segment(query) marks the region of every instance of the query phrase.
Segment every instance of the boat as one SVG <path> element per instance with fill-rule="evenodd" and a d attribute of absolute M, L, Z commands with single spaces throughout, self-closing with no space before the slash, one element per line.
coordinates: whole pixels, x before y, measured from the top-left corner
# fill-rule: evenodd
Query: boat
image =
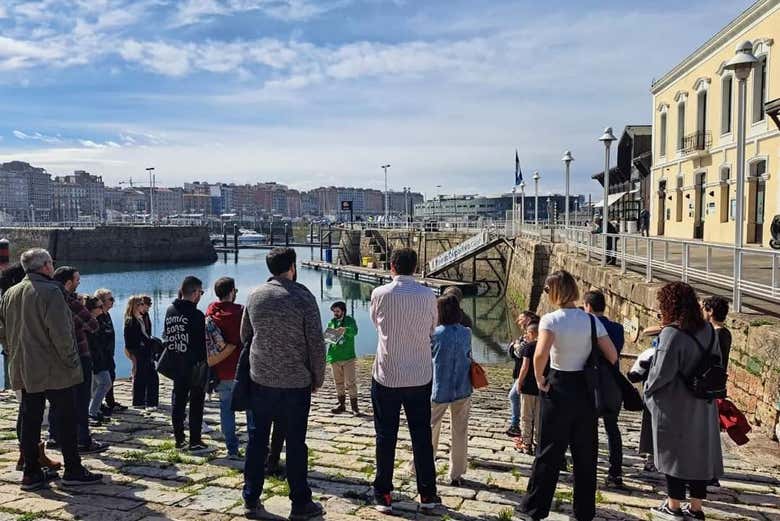
<path fill-rule="evenodd" d="M 238 239 L 239 245 L 251 245 L 262 244 L 266 242 L 268 236 L 249 229 L 240 229 Z"/>

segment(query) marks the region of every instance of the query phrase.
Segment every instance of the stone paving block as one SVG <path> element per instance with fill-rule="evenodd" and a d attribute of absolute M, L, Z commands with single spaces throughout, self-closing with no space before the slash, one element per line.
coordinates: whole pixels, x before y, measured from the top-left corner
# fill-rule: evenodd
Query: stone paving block
<path fill-rule="evenodd" d="M 179 502 L 176 506 L 193 509 L 217 512 L 225 511 L 233 507 L 242 500 L 240 492 L 236 490 L 221 487 L 207 486 Z"/>
<path fill-rule="evenodd" d="M 68 502 L 61 500 L 42 498 L 44 497 L 24 497 L 3 505 L 3 508 L 13 510 L 32 513 L 45 512 L 52 512 L 68 506 Z"/>

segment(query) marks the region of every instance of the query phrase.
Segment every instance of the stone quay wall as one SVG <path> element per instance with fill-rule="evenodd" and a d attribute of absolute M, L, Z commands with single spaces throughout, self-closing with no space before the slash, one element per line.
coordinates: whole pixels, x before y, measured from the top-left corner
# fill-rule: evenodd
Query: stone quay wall
<path fill-rule="evenodd" d="M 166 226 L 101 226 L 94 228 L 56 229 L 38 228 L 0 228 L 0 238 L 7 238 L 10 242 L 10 255 L 12 261 L 16 261 L 24 250 L 34 247 L 40 247 L 48 249 L 55 260 L 60 262 L 69 261 L 150 263 L 161 262 L 214 262 L 218 258 L 209 238 L 208 230 L 204 227 Z"/>

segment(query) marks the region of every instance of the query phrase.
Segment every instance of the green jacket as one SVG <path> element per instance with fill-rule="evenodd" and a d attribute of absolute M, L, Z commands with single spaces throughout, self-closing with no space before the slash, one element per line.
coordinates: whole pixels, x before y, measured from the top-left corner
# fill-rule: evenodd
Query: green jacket
<path fill-rule="evenodd" d="M 327 355 L 327 362 L 331 363 L 351 360 L 356 358 L 355 347 L 355 338 L 358 333 L 358 328 L 354 318 L 345 315 L 342 320 L 331 319 L 327 324 L 327 328 L 334 329 L 345 327 L 345 333 L 341 340 L 336 344 L 329 344 Z"/>
<path fill-rule="evenodd" d="M 15 390 L 25 390 L 30 393 L 67 388 L 82 383 L 83 376 L 73 331 L 73 319 L 70 310 L 65 301 L 61 286 L 56 282 L 41 274 L 31 272 L 18 284 L 10 288 L 0 300 L 0 342 L 4 347 L 8 361 L 10 385 Z"/>

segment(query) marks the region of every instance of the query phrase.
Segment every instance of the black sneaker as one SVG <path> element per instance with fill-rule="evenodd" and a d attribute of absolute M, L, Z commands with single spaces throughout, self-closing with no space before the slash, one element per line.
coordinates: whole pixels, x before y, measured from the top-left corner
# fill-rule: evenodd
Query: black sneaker
<path fill-rule="evenodd" d="M 441 498 L 437 494 L 432 496 L 421 496 L 420 505 L 420 509 L 424 511 L 429 511 L 441 506 L 442 502 Z"/>
<path fill-rule="evenodd" d="M 41 489 L 48 486 L 49 482 L 58 478 L 59 476 L 56 471 L 51 471 L 48 469 L 43 469 L 34 474 L 23 476 L 22 482 L 20 488 L 24 491 L 33 491 Z"/>
<path fill-rule="evenodd" d="M 450 486 L 455 487 L 462 487 L 463 485 L 463 480 L 460 478 L 455 479 L 451 480 L 450 485 Z"/>
<path fill-rule="evenodd" d="M 253 505 L 246 503 L 244 505 L 244 516 L 248 519 L 278 519 L 278 518 L 269 513 L 264 507 L 260 501 L 258 501 Z"/>
<path fill-rule="evenodd" d="M 204 451 L 208 449 L 207 445 L 201 441 L 193 443 L 190 443 L 188 449 L 191 452 L 197 452 Z"/>
<path fill-rule="evenodd" d="M 75 472 L 70 472 L 66 470 L 63 475 L 62 482 L 63 485 L 70 486 L 87 485 L 96 483 L 102 480 L 102 474 L 91 472 L 82 466 Z"/>
<path fill-rule="evenodd" d="M 102 413 L 96 416 L 90 415 L 89 416 L 89 424 L 92 426 L 101 426 L 104 421 L 107 419 L 105 417 Z"/>
<path fill-rule="evenodd" d="M 693 519 L 703 521 L 706 519 L 704 512 L 700 510 L 698 511 L 691 510 L 690 504 L 686 504 L 681 507 L 682 512 L 686 519 Z"/>
<path fill-rule="evenodd" d="M 290 521 L 305 521 L 316 517 L 320 517 L 324 514 L 324 510 L 321 504 L 310 500 L 306 503 L 302 505 L 293 505 L 291 511 L 289 518 Z"/>
<path fill-rule="evenodd" d="M 102 452 L 108 449 L 110 445 L 92 439 L 88 445 L 79 445 L 78 450 L 80 454 L 89 454 Z"/>
<path fill-rule="evenodd" d="M 681 509 L 674 510 L 669 507 L 668 501 L 664 501 L 660 506 L 651 508 L 651 516 L 653 520 L 670 521 L 685 521 L 685 516 Z"/>
<path fill-rule="evenodd" d="M 391 514 L 393 510 L 392 505 L 392 493 L 388 493 L 384 494 L 374 494 L 375 504 L 375 508 L 378 512 L 386 514 Z"/>
<path fill-rule="evenodd" d="M 521 437 L 521 433 L 520 429 L 516 426 L 511 426 L 505 433 L 508 437 L 513 438 Z"/>
<path fill-rule="evenodd" d="M 621 476 L 617 476 L 607 475 L 604 482 L 607 488 L 625 489 L 627 488 L 624 483 Z"/>
<path fill-rule="evenodd" d="M 105 405 L 101 405 L 100 411 L 103 416 L 106 417 L 111 417 L 113 412 L 112 408 L 104 404 Z"/>
<path fill-rule="evenodd" d="M 117 402 L 111 407 L 112 412 L 123 412 L 125 411 L 129 408 Z"/>
<path fill-rule="evenodd" d="M 183 449 L 186 445 L 186 439 L 182 438 L 183 439 L 176 440 L 175 443 L 175 448 L 179 449 Z"/>

